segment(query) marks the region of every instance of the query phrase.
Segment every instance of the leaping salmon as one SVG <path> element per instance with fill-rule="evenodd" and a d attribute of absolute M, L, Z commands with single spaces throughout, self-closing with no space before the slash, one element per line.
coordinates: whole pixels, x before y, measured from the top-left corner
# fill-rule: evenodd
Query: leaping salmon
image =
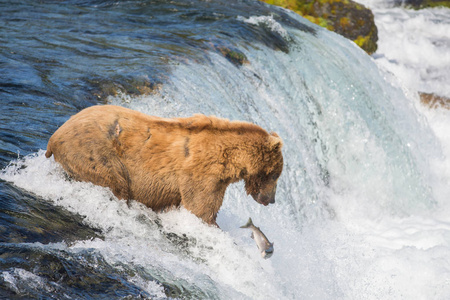
<path fill-rule="evenodd" d="M 274 251 L 274 243 L 271 243 L 260 229 L 259 227 L 254 226 L 254 225 L 251 218 L 249 218 L 248 222 L 244 225 L 239 228 L 250 228 L 252 231 L 251 238 L 255 240 L 257 246 L 261 252 L 261 256 L 265 259 L 270 258 L 272 255 Z"/>

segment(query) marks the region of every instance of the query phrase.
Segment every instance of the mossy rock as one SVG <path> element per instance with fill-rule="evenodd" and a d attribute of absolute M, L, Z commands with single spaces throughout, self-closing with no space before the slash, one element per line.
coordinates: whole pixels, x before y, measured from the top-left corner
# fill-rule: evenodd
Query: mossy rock
<path fill-rule="evenodd" d="M 395 6 L 402 6 L 415 9 L 419 9 L 437 7 L 445 7 L 450 8 L 450 1 L 436 0 L 394 0 Z"/>
<path fill-rule="evenodd" d="M 120 94 L 124 94 L 138 96 L 143 96 L 155 94 L 159 92 L 162 88 L 162 84 L 150 81 L 148 78 L 141 76 L 137 77 L 131 77 L 127 78 L 123 77 L 119 77 L 104 79 L 92 79 L 88 81 L 92 86 L 91 93 L 96 99 L 105 101 L 110 96 L 116 96 Z"/>
<path fill-rule="evenodd" d="M 260 0 L 266 3 L 283 7 L 291 10 L 303 16 L 312 22 L 337 33 L 353 41 L 368 53 L 371 54 L 375 52 L 377 48 L 377 44 L 378 36 L 373 14 L 368 8 L 351 0 Z"/>
<path fill-rule="evenodd" d="M 236 49 L 232 49 L 228 47 L 222 46 L 216 46 L 216 48 L 226 59 L 232 63 L 237 66 L 241 66 L 245 64 L 249 64 L 249 62 L 245 54 L 241 52 L 242 51 Z"/>

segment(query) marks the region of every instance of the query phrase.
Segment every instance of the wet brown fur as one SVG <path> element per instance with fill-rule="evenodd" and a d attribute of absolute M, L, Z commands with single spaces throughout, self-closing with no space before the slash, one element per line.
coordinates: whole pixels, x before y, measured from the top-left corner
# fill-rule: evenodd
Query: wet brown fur
<path fill-rule="evenodd" d="M 151 116 L 119 106 L 105 105 L 87 108 L 72 117 L 56 131 L 49 141 L 45 157 L 54 156 L 55 160 L 60 163 L 70 176 L 79 181 L 88 181 L 98 185 L 109 187 L 118 198 L 138 200 L 154 210 L 158 211 L 182 205 L 209 224 L 215 224 L 217 213 L 221 207 L 227 186 L 242 179 L 245 181 L 246 191 L 257 201 L 265 205 L 274 202 L 277 179 L 282 174 L 283 158 L 281 153 L 282 141 L 274 132 L 270 134 L 260 127 L 254 124 L 198 115 L 187 118 L 176 118 L 170 119 Z"/>

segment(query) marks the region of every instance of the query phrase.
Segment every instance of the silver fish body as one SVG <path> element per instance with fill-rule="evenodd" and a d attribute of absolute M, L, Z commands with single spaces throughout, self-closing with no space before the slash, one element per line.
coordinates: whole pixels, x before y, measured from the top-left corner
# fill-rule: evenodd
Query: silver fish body
<path fill-rule="evenodd" d="M 261 256 L 266 259 L 271 257 L 274 251 L 274 243 L 271 243 L 260 229 L 260 228 L 255 226 L 253 223 L 251 218 L 249 218 L 248 223 L 244 225 L 239 228 L 248 228 L 252 230 L 251 238 L 255 240 L 257 246 L 261 252 Z"/>

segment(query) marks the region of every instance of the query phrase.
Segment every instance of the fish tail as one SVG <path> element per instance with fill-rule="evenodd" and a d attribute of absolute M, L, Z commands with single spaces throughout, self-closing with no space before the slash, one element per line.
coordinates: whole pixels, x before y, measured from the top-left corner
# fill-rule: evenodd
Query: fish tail
<path fill-rule="evenodd" d="M 245 225 L 244 225 L 239 228 L 247 228 L 253 225 L 252 219 L 250 217 L 248 221 Z"/>

